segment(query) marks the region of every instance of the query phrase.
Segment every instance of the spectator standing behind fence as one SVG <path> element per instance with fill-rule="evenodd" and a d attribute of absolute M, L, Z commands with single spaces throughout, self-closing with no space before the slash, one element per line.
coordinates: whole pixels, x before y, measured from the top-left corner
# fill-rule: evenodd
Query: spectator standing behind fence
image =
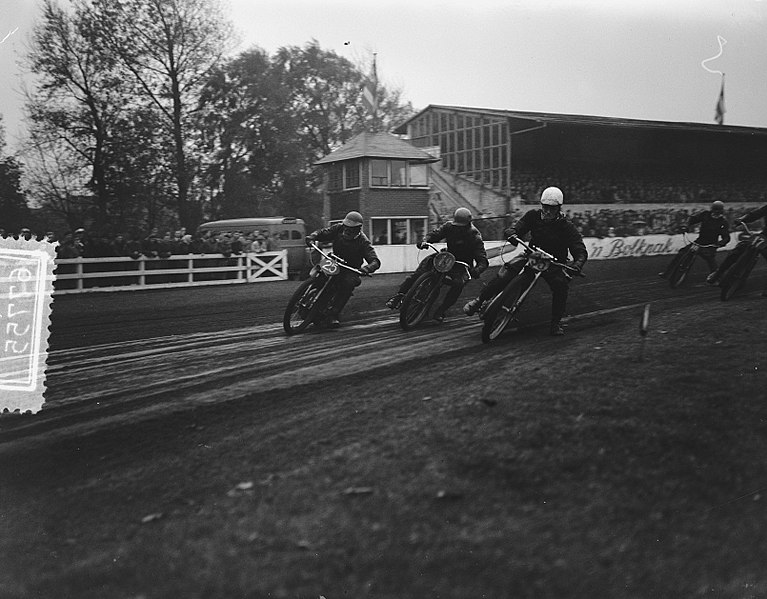
<path fill-rule="evenodd" d="M 262 253 L 267 251 L 267 246 L 265 237 L 260 232 L 256 232 L 255 237 L 253 241 L 250 246 L 250 251 L 257 253 Z"/>
<path fill-rule="evenodd" d="M 73 234 L 73 243 L 78 253 L 78 256 L 85 257 L 89 257 L 90 251 L 90 240 L 84 228 L 77 228 Z"/>
<path fill-rule="evenodd" d="M 245 249 L 245 239 L 241 231 L 235 231 L 232 237 L 231 246 L 232 253 L 236 255 L 241 254 Z"/>
<path fill-rule="evenodd" d="M 272 252 L 280 251 L 282 249 L 282 245 L 279 236 L 277 232 L 273 232 L 271 236 L 268 237 L 267 242 L 267 251 Z"/>
<path fill-rule="evenodd" d="M 56 249 L 57 257 L 61 259 L 72 259 L 81 256 L 74 241 L 73 232 L 67 231 L 63 236 L 58 247 Z"/>

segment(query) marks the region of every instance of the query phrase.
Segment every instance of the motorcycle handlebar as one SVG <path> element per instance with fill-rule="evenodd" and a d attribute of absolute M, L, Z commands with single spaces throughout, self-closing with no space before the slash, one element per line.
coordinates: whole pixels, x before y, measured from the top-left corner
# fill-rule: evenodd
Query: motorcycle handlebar
<path fill-rule="evenodd" d="M 683 238 L 685 243 L 694 245 L 700 248 L 716 248 L 721 247 L 717 244 L 700 244 L 694 241 L 688 239 L 686 231 L 683 231 Z"/>
<path fill-rule="evenodd" d="M 327 253 L 315 242 L 312 242 L 310 247 L 315 250 L 323 256 L 327 258 L 335 261 L 342 267 L 362 276 L 372 277 L 372 273 L 367 271 L 349 266 L 343 258 L 334 254 L 333 252 Z"/>
<path fill-rule="evenodd" d="M 553 255 L 538 247 L 531 244 L 528 244 L 514 234 L 507 239 L 507 241 L 513 241 L 521 245 L 529 252 L 536 252 L 551 260 L 552 264 L 562 267 L 565 271 L 569 271 L 574 274 L 564 273 L 568 276 L 574 276 L 585 277 L 586 275 L 580 270 L 561 262 L 557 261 Z"/>
<path fill-rule="evenodd" d="M 752 232 L 744 221 L 739 221 L 738 224 L 738 226 L 742 227 L 746 233 L 751 234 L 752 234 Z"/>
<path fill-rule="evenodd" d="M 425 241 L 420 243 L 419 249 L 423 249 L 425 248 L 433 250 L 435 253 L 439 253 L 441 251 L 437 247 L 430 243 Z M 464 267 L 470 275 L 471 273 L 471 266 L 467 263 L 462 261 L 456 260 L 455 263 L 460 265 Z"/>

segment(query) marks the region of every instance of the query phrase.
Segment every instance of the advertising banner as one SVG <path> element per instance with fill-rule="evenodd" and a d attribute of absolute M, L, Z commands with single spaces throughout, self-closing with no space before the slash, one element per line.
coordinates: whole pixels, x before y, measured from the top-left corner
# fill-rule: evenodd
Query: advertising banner
<path fill-rule="evenodd" d="M 583 238 L 590 260 L 600 260 L 624 258 L 637 258 L 652 256 L 674 254 L 686 244 L 683 235 L 644 235 L 646 236 L 593 238 Z M 375 247 L 382 264 L 381 273 L 409 272 L 416 268 L 420 260 L 426 257 L 429 252 L 425 250 L 419 251 L 415 245 L 380 245 Z M 503 241 L 486 241 L 485 246 L 491 267 L 501 265 L 522 251 Z M 737 236 L 733 235 L 729 244 L 719 251 L 732 249 L 737 243 Z M 688 234 L 688 241 L 694 240 L 698 234 Z M 446 244 L 435 244 L 441 249 Z"/>

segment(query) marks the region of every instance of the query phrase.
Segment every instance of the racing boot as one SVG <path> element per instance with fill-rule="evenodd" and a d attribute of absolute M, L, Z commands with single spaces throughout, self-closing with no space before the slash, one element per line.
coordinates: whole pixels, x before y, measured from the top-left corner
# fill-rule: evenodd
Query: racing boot
<path fill-rule="evenodd" d="M 468 316 L 473 316 L 477 311 L 480 307 L 481 301 L 479 297 L 478 297 L 471 300 L 465 304 L 463 308 L 463 312 Z"/>
<path fill-rule="evenodd" d="M 550 329 L 550 336 L 561 336 L 565 334 L 564 329 L 560 321 L 552 321 Z"/>
<path fill-rule="evenodd" d="M 398 292 L 388 300 L 387 299 L 386 306 L 392 310 L 396 310 L 400 308 L 403 299 L 405 294 Z"/>

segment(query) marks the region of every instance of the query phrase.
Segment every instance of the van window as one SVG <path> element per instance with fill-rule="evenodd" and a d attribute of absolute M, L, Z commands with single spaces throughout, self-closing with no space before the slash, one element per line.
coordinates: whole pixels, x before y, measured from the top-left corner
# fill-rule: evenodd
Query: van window
<path fill-rule="evenodd" d="M 291 233 L 291 238 L 294 240 L 300 240 L 302 236 L 300 231 L 296 230 L 292 230 Z"/>
<path fill-rule="evenodd" d="M 280 240 L 288 240 L 289 238 L 289 231 L 287 230 L 282 230 L 281 232 L 280 230 L 279 236 Z"/>

